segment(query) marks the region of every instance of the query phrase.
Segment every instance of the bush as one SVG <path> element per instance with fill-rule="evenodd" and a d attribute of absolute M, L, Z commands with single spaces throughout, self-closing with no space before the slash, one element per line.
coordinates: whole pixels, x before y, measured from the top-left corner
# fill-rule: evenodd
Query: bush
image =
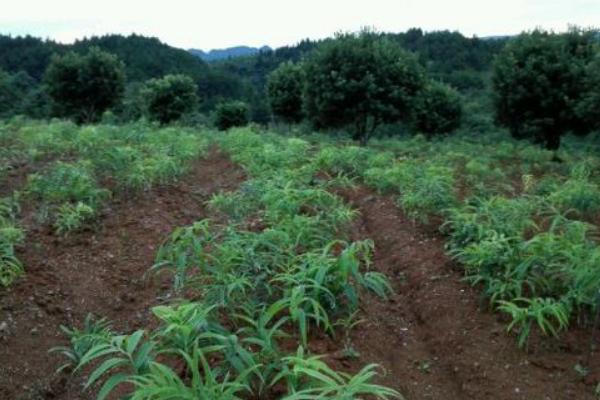
<path fill-rule="evenodd" d="M 460 95 L 453 89 L 446 85 L 435 82 L 430 82 L 425 88 L 415 99 L 413 103 L 412 116 L 412 125 L 418 131 L 427 135 L 443 133 L 448 133 L 456 129 L 460 126 L 462 115 L 462 101 Z"/>
<path fill-rule="evenodd" d="M 588 64 L 586 71 L 586 76 L 585 80 L 586 88 L 585 92 L 581 100 L 576 109 L 577 114 L 584 122 L 587 128 L 594 130 L 600 130 L 600 52 L 597 52 L 594 59 Z"/>
<path fill-rule="evenodd" d="M 102 51 L 97 48 L 91 48 L 86 55 L 81 55 L 74 52 L 70 52 L 63 56 L 55 56 L 48 68 L 45 75 L 46 91 L 52 100 L 54 114 L 58 116 L 72 118 L 79 123 L 95 122 L 99 120 L 103 112 L 117 104 L 123 95 L 125 78 L 123 63 L 118 60 L 116 56 Z"/>
<path fill-rule="evenodd" d="M 317 128 L 339 128 L 348 127 L 352 130 L 354 139 L 366 143 L 374 130 L 381 124 L 407 120 L 410 114 L 410 105 L 414 97 L 424 86 L 424 71 L 413 55 L 403 50 L 399 45 L 372 32 L 362 32 L 357 35 L 352 34 L 340 35 L 333 40 L 324 41 L 312 54 L 306 62 L 306 79 L 305 102 L 307 115 Z"/>
<path fill-rule="evenodd" d="M 217 105 L 215 112 L 215 125 L 220 130 L 226 130 L 232 127 L 243 126 L 247 125 L 249 121 L 249 110 L 246 103 L 239 101 L 230 101 L 232 102 L 227 102 Z"/>
<path fill-rule="evenodd" d="M 576 109 L 585 90 L 585 69 L 591 55 L 592 42 L 591 35 L 575 31 L 564 35 L 558 35 L 540 31 L 520 35 L 510 42 L 498 56 L 494 68 L 495 107 L 498 122 L 509 129 L 515 138 L 532 138 L 538 142 L 543 143 L 548 150 L 555 150 L 559 149 L 561 136 L 568 132 L 583 133 L 586 127 L 576 113 Z"/>
<path fill-rule="evenodd" d="M 462 92 L 485 90 L 486 86 L 486 82 L 484 73 L 468 69 L 462 69 L 460 70 L 455 70 L 447 74 L 440 75 L 441 80 Z"/>
<path fill-rule="evenodd" d="M 109 195 L 108 190 L 99 188 L 95 179 L 84 162 L 76 163 L 66 163 L 58 161 L 47 173 L 42 175 L 38 174 L 33 174 L 29 176 L 28 182 L 26 188 L 26 193 L 36 199 L 40 200 L 46 204 L 56 205 L 67 202 L 82 202 L 93 207 L 98 207 Z"/>
<path fill-rule="evenodd" d="M 284 121 L 290 123 L 296 123 L 301 121 L 303 117 L 302 95 L 304 84 L 304 69 L 299 65 L 288 62 L 282 64 L 268 76 L 267 87 L 268 96 L 271 109 L 274 115 Z"/>
<path fill-rule="evenodd" d="M 195 110 L 198 104 L 197 87 L 193 80 L 189 77 L 184 75 L 167 75 L 159 79 L 150 79 L 140 93 L 145 104 L 145 111 L 150 119 L 166 124 L 180 119 L 182 116 Z"/>
<path fill-rule="evenodd" d="M 68 234 L 68 233 L 79 229 L 88 221 L 95 217 L 96 211 L 91 207 L 79 201 L 77 204 L 66 203 L 59 207 L 56 218 L 55 226 L 57 233 L 62 234 Z"/>

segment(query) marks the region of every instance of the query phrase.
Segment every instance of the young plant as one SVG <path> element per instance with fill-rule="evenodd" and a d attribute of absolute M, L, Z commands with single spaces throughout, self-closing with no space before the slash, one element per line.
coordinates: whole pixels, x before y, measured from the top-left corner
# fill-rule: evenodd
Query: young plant
<path fill-rule="evenodd" d="M 87 222 L 93 219 L 96 213 L 93 208 L 79 201 L 77 204 L 66 203 L 60 206 L 57 211 L 56 220 L 54 226 L 57 233 L 65 235 L 69 233 L 80 229 Z"/>
<path fill-rule="evenodd" d="M 276 376 L 271 385 L 281 381 L 286 383 L 289 394 L 283 398 L 284 400 L 339 399 L 354 399 L 366 396 L 384 400 L 394 398 L 403 398 L 397 391 L 371 382 L 377 375 L 377 365 L 371 364 L 366 366 L 354 375 L 334 371 L 324 362 L 320 356 L 306 356 L 301 346 L 295 356 L 290 356 L 283 358 L 287 366 Z"/>

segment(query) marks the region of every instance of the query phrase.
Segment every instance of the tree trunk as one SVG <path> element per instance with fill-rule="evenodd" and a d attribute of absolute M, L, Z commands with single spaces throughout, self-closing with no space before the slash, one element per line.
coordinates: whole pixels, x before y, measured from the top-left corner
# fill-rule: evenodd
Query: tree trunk
<path fill-rule="evenodd" d="M 560 147 L 561 139 L 560 133 L 557 131 L 552 131 L 547 134 L 545 146 L 547 150 L 553 150 L 554 154 L 551 161 L 558 162 L 564 161 L 558 156 L 557 152 Z"/>
<path fill-rule="evenodd" d="M 559 149 L 561 141 L 561 137 L 559 132 L 555 131 L 552 131 L 548 133 L 546 137 L 546 141 L 545 145 L 546 149 L 556 151 Z"/>
<path fill-rule="evenodd" d="M 360 146 L 365 146 L 367 142 L 368 138 L 366 136 L 366 126 L 363 122 L 362 120 L 358 120 L 355 124 L 355 131 L 353 135 L 353 140 L 359 141 Z"/>

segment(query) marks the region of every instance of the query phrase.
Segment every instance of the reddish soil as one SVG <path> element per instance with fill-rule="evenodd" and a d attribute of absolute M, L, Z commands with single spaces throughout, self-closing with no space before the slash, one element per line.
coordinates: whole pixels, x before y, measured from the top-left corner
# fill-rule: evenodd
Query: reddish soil
<path fill-rule="evenodd" d="M 387 373 L 380 382 L 398 389 L 408 400 L 427 399 L 521 399 L 525 400 L 584 399 L 598 399 L 594 394 L 595 386 L 600 380 L 600 358 L 598 353 L 590 355 L 590 330 L 572 330 L 558 341 L 535 338 L 527 351 L 517 348 L 515 336 L 506 333 L 506 321 L 485 309 L 486 302 L 482 300 L 479 291 L 463 282 L 460 269 L 444 252 L 444 238 L 436 232 L 435 226 L 420 226 L 413 223 L 395 206 L 392 198 L 378 195 L 363 187 L 353 190 L 346 190 L 338 193 L 361 212 L 352 239 L 372 238 L 376 246 L 373 268 L 384 273 L 391 278 L 396 293 L 386 302 L 371 297 L 364 305 L 362 317 L 365 321 L 354 330 L 353 345 L 360 355 L 353 369 L 370 362 L 381 364 Z M 578 363 L 586 366 L 590 373 L 584 378 L 574 369 Z"/>
<path fill-rule="evenodd" d="M 370 296 L 364 299 L 362 322 L 353 332 L 352 342 L 360 357 L 350 360 L 341 357 L 340 344 L 321 336 L 311 342 L 311 350 L 332 354 L 331 361 L 353 371 L 372 361 L 382 365 L 387 374 L 379 381 L 397 389 L 409 400 L 432 399 L 454 400 L 473 399 L 525 399 L 530 400 L 595 399 L 595 385 L 600 379 L 600 361 L 597 353 L 589 357 L 590 332 L 575 329 L 557 341 L 535 338 L 528 352 L 517 349 L 515 337 L 505 332 L 506 323 L 499 315 L 486 311 L 478 291 L 463 282 L 460 268 L 444 254 L 444 239 L 437 232 L 436 225 L 421 226 L 412 222 L 395 206 L 393 198 L 379 195 L 363 187 L 338 192 L 361 213 L 352 233 L 353 239 L 372 238 L 377 246 L 373 267 L 389 276 L 396 292 L 387 302 Z M 158 188 L 135 198 L 116 197 L 95 231 L 80 233 L 68 239 L 59 239 L 47 228 L 29 226 L 28 246 L 19 255 L 27 267 L 27 275 L 0 295 L 0 399 L 51 399 L 72 400 L 94 398 L 92 393 L 82 391 L 83 378 L 53 372 L 64 361 L 60 356 L 48 353 L 48 349 L 66 343 L 58 325 L 79 326 L 88 313 L 107 317 L 118 331 L 127 332 L 154 324 L 149 309 L 162 301 L 171 284 L 165 279 L 144 279 L 160 243 L 173 229 L 210 216 L 204 205 L 210 194 L 222 190 L 234 190 L 244 178 L 243 173 L 214 148 L 207 158 L 196 163 L 188 176 L 177 186 Z M 585 378 L 574 370 L 578 363 L 587 366 L 590 372 Z"/>
<path fill-rule="evenodd" d="M 111 320 L 116 331 L 128 332 L 151 324 L 150 308 L 159 303 L 170 287 L 169 279 L 145 279 L 144 275 L 153 263 L 157 248 L 168 234 L 175 228 L 209 216 L 204 204 L 213 192 L 234 190 L 244 178 L 243 172 L 214 148 L 206 158 L 195 163 L 188 176 L 175 186 L 157 188 L 136 197 L 117 196 L 106 210 L 96 230 L 80 233 L 66 239 L 59 238 L 47 227 L 28 226 L 27 247 L 20 249 L 19 257 L 24 263 L 27 271 L 25 277 L 0 294 L 0 399 L 89 399 L 95 397 L 90 393 L 81 391 L 82 378 L 75 378 L 65 373 L 55 375 L 55 370 L 64 362 L 64 358 L 47 350 L 67 343 L 58 326 L 80 326 L 88 312 Z M 31 217 L 26 215 L 23 221 L 32 221 Z M 23 181 L 15 176 L 14 183 Z"/>
<path fill-rule="evenodd" d="M 4 176 L 0 180 L 0 197 L 9 196 L 15 190 L 20 190 L 25 187 L 29 174 L 40 170 L 44 168 L 44 166 L 51 162 L 52 157 L 47 157 L 47 158 L 30 163 L 24 162 L 15 162 L 11 163 L 10 168 L 6 171 Z"/>

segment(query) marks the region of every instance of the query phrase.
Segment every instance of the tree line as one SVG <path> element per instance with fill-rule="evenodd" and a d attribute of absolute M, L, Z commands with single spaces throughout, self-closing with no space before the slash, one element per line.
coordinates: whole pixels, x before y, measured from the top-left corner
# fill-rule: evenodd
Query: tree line
<path fill-rule="evenodd" d="M 432 135 L 452 132 L 460 126 L 465 96 L 484 96 L 493 99 L 496 124 L 506 127 L 514 137 L 532 139 L 553 150 L 559 148 L 561 136 L 567 133 L 585 134 L 600 128 L 600 68 L 598 31 L 575 29 L 559 34 L 537 30 L 508 39 L 488 39 L 466 38 L 454 32 L 425 33 L 417 28 L 400 34 L 384 34 L 367 30 L 356 33 L 340 34 L 320 42 L 302 41 L 298 45 L 260 53 L 254 56 L 208 64 L 184 51 L 171 48 L 154 39 L 134 35 L 127 38 L 115 35 L 82 40 L 65 50 L 63 45 L 31 38 L 0 38 L 0 53 L 10 56 L 0 58 L 0 116 L 23 114 L 35 117 L 60 116 L 82 123 L 99 121 L 108 110 L 116 119 L 129 120 L 145 117 L 163 124 L 179 121 L 211 123 L 221 129 L 253 121 L 262 123 L 278 121 L 288 124 L 305 123 L 319 130 L 345 130 L 363 144 L 383 125 L 398 123 L 402 130 Z M 204 116 L 208 113 L 213 115 L 211 122 Z"/>

